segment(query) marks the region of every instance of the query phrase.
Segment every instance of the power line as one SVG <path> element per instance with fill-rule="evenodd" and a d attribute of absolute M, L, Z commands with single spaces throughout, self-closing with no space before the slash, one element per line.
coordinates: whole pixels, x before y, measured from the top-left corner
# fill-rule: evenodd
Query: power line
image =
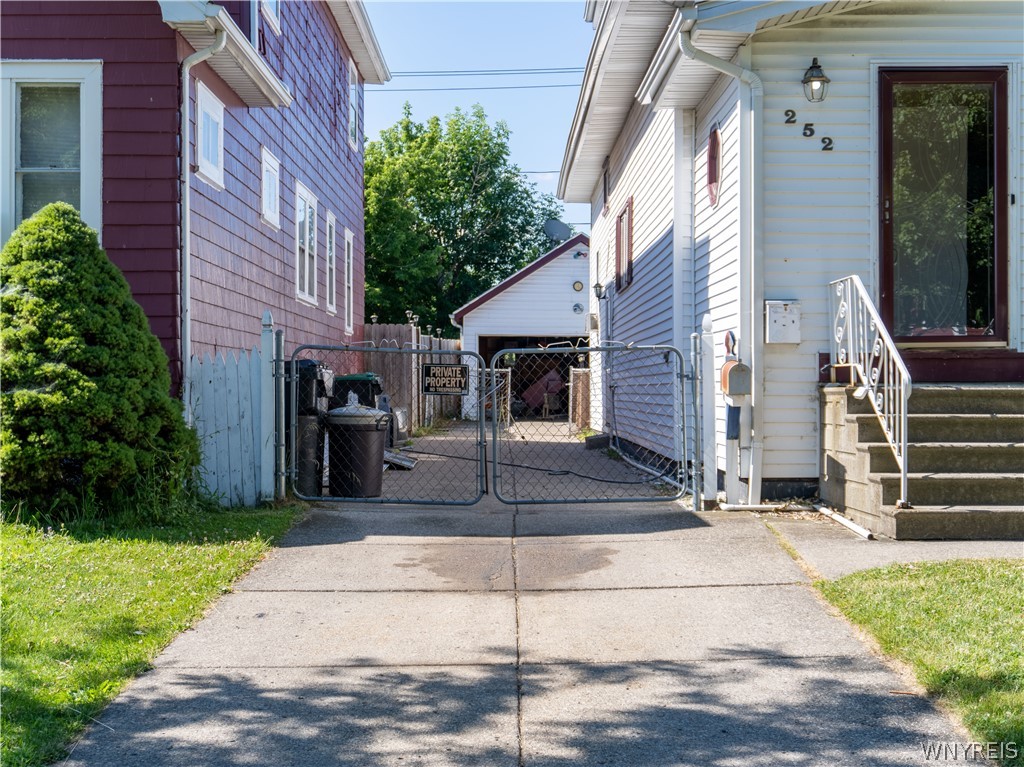
<path fill-rule="evenodd" d="M 366 88 L 367 91 L 375 93 L 393 93 L 457 91 L 501 90 L 524 89 L 580 88 L 580 83 L 568 84 L 530 85 L 500 86 L 481 86 L 459 87 L 413 88 L 401 89 L 379 88 Z"/>
<path fill-rule="evenodd" d="M 456 70 L 420 70 L 396 71 L 391 73 L 393 77 L 433 77 L 456 76 L 497 76 L 520 75 L 549 74 L 579 73 L 584 71 L 584 67 L 551 67 L 549 68 L 490 69 Z"/>

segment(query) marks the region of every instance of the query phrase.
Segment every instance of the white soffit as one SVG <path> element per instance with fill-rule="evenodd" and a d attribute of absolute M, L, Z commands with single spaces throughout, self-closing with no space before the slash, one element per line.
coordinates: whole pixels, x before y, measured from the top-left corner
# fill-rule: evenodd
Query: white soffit
<path fill-rule="evenodd" d="M 391 76 L 362 0 L 328 0 L 327 5 L 336 21 L 365 82 L 371 84 L 383 84 L 391 80 Z"/>
<path fill-rule="evenodd" d="M 181 34 L 196 51 L 214 44 L 217 30 L 223 29 L 227 36 L 226 48 L 206 61 L 248 107 L 288 107 L 293 99 L 287 88 L 276 76 L 224 8 L 213 3 L 165 0 L 160 3 L 164 22 Z"/>

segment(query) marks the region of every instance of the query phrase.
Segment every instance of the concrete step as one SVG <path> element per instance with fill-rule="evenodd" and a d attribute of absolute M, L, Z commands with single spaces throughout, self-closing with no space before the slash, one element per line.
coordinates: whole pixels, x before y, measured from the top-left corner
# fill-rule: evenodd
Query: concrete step
<path fill-rule="evenodd" d="M 908 444 L 909 467 L 910 471 L 928 473 L 953 471 L 979 473 L 999 472 L 1024 474 L 1024 443 L 929 442 Z M 898 468 L 891 449 L 887 443 L 871 443 L 862 446 L 868 451 L 869 471 L 877 473 L 896 472 Z"/>
<path fill-rule="evenodd" d="M 911 414 L 908 418 L 908 440 L 915 443 L 960 442 L 988 443 L 999 442 L 1015 443 L 1024 442 L 1024 414 Z M 878 418 L 872 413 L 853 416 L 857 426 L 857 440 L 863 443 L 886 442 Z"/>
<path fill-rule="evenodd" d="M 910 413 L 924 414 L 941 413 L 1024 414 L 1024 384 L 926 384 L 914 386 L 909 402 Z"/>
<path fill-rule="evenodd" d="M 1021 540 L 1021 556 L 1024 557 L 1024 509 L 1018 508 L 972 504 L 957 506 L 916 506 L 911 509 L 899 509 L 887 512 L 879 532 L 899 540 L 923 540 L 942 539 L 965 540 Z"/>
<path fill-rule="evenodd" d="M 910 502 L 916 506 L 931 506 L 975 504 L 1015 507 L 1024 512 L 1024 475 L 1017 473 L 915 473 L 908 474 L 908 490 Z M 869 474 L 869 484 L 878 483 L 881 487 L 881 496 L 878 500 L 881 507 L 894 507 L 900 498 L 900 475 L 896 473 Z"/>

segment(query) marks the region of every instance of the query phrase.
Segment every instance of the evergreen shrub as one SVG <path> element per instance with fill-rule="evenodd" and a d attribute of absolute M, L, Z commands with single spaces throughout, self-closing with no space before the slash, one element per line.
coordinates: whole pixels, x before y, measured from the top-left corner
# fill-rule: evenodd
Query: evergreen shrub
<path fill-rule="evenodd" d="M 132 298 L 127 281 L 99 246 L 97 234 L 84 223 L 75 209 L 66 203 L 52 203 L 21 224 L 0 252 L 0 485 L 6 510 L 19 503 L 53 520 L 87 507 L 96 517 L 121 513 L 126 502 L 144 492 L 149 502 L 173 501 L 190 481 L 199 459 L 198 438 L 184 423 L 181 403 L 171 396 L 167 357 L 140 307 Z"/>

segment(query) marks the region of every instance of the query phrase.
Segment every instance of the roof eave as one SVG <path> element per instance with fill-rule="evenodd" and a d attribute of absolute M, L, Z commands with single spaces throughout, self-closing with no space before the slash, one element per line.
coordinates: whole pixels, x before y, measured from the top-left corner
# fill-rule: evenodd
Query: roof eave
<path fill-rule="evenodd" d="M 350 49 L 365 82 L 371 84 L 383 84 L 391 80 L 391 75 L 362 0 L 329 0 L 327 4 Z"/>
<path fill-rule="evenodd" d="M 239 75 L 248 87 L 232 87 L 247 106 L 285 108 L 291 105 L 293 98 L 287 88 L 276 76 L 224 8 L 213 3 L 193 2 L 165 2 L 160 2 L 164 22 L 181 34 L 194 49 L 199 50 L 212 44 L 217 31 L 223 29 L 228 37 L 224 49 L 207 60 L 210 67 L 229 84 L 239 81 Z"/>

